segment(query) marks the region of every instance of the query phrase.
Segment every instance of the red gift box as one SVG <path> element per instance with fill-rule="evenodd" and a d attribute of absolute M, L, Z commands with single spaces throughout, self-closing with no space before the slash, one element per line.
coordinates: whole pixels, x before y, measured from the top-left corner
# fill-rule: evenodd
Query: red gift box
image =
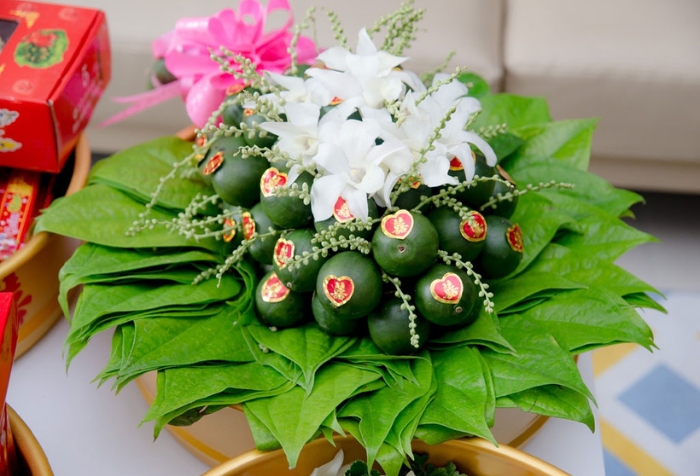
<path fill-rule="evenodd" d="M 11 292 L 0 292 L 0 476 L 16 474 L 16 452 L 8 422 L 5 401 L 9 383 L 11 369 L 13 364 L 18 334 L 19 323 L 13 296 Z"/>
<path fill-rule="evenodd" d="M 96 104 L 109 82 L 111 74 L 111 59 L 107 26 L 104 13 L 98 10 L 60 5 L 10 0 L 1 0 L 0 5 L 0 166 L 55 173 L 59 172 L 89 120 Z"/>

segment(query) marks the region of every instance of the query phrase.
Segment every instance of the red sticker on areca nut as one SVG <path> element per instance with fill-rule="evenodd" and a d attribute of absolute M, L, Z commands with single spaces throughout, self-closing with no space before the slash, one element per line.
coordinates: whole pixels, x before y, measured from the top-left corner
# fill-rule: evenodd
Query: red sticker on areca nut
<path fill-rule="evenodd" d="M 278 170 L 279 169 L 273 167 L 266 170 L 263 174 L 260 181 L 260 188 L 264 197 L 268 197 L 274 195 L 276 188 L 285 186 L 287 182 L 287 174 Z"/>
<path fill-rule="evenodd" d="M 225 228 L 231 228 L 223 234 L 223 240 L 226 242 L 231 242 L 234 238 L 236 234 L 236 223 L 234 219 L 230 218 L 225 218 L 223 223 Z"/>
<path fill-rule="evenodd" d="M 343 102 L 343 99 L 340 98 L 336 96 L 334 97 L 333 97 L 329 104 L 329 105 L 334 106 L 339 104 Z"/>
<path fill-rule="evenodd" d="M 254 115 L 256 112 L 254 109 L 250 108 L 245 108 L 243 112 L 243 115 L 247 117 Z"/>
<path fill-rule="evenodd" d="M 346 201 L 341 197 L 339 197 L 336 202 L 334 206 L 333 212 L 333 216 L 337 221 L 341 223 L 345 223 L 350 221 L 355 218 L 351 212 L 348 206 Z"/>
<path fill-rule="evenodd" d="M 450 166 L 449 170 L 452 171 L 460 171 L 464 169 L 461 161 L 460 161 L 456 156 L 452 158 L 450 162 Z"/>
<path fill-rule="evenodd" d="M 448 272 L 440 279 L 433 280 L 430 286 L 430 291 L 432 296 L 436 301 L 447 304 L 455 304 L 459 302 L 462 296 L 464 288 L 461 278 L 454 273 Z"/>
<path fill-rule="evenodd" d="M 469 211 L 467 214 L 467 218 L 460 223 L 460 232 L 464 239 L 471 242 L 479 242 L 485 239 L 487 232 L 487 225 L 483 216 L 479 212 L 473 211 Z"/>
<path fill-rule="evenodd" d="M 295 249 L 294 241 L 287 240 L 281 237 L 277 242 L 275 246 L 274 253 L 274 259 L 276 263 L 280 269 L 284 268 L 289 261 L 294 257 Z"/>
<path fill-rule="evenodd" d="M 243 232 L 243 238 L 246 240 L 250 240 L 254 235 L 256 231 L 256 225 L 254 220 L 249 212 L 243 212 L 241 215 L 242 228 Z"/>
<path fill-rule="evenodd" d="M 279 279 L 275 273 L 272 273 L 268 279 L 263 283 L 261 291 L 263 302 L 274 303 L 283 301 L 289 295 L 290 291 Z"/>
<path fill-rule="evenodd" d="M 516 224 L 507 229 L 506 233 L 506 237 L 507 241 L 510 246 L 514 251 L 522 253 L 524 249 L 523 238 L 521 230 L 518 224 Z"/>
<path fill-rule="evenodd" d="M 222 164 L 224 160 L 224 154 L 221 150 L 211 157 L 205 166 L 202 172 L 205 175 L 210 175 L 214 173 Z"/>
<path fill-rule="evenodd" d="M 384 234 L 389 237 L 403 240 L 409 235 L 412 230 L 414 222 L 412 215 L 406 210 L 400 210 L 395 213 L 385 216 L 381 222 L 381 229 Z"/>
<path fill-rule="evenodd" d="M 348 302 L 352 297 L 354 290 L 354 282 L 350 277 L 346 276 L 337 277 L 333 275 L 329 275 L 324 278 L 323 285 L 323 290 L 325 295 L 333 306 L 337 308 Z"/>

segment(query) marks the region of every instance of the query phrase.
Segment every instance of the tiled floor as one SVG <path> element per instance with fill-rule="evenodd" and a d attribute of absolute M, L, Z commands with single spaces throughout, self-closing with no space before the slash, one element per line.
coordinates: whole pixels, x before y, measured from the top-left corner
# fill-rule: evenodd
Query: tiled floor
<path fill-rule="evenodd" d="M 667 298 L 662 301 L 668 312 L 645 311 L 642 315 L 653 329 L 658 350 L 652 353 L 635 346 L 620 345 L 594 353 L 595 390 L 599 405 L 602 436 L 606 450 L 605 459 L 607 476 L 657 476 L 671 475 L 688 476 L 700 474 L 700 336 L 700 204 L 700 196 L 645 194 L 647 204 L 633 208 L 638 218 L 630 223 L 636 227 L 652 234 L 662 241 L 642 246 L 625 255 L 618 263 L 658 288 Z"/>

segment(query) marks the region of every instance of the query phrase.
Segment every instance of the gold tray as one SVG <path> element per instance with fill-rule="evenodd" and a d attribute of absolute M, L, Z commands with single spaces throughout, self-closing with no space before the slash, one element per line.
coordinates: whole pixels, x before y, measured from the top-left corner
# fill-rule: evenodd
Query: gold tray
<path fill-rule="evenodd" d="M 18 358 L 25 353 L 48 332 L 58 319 L 63 315 L 57 300 L 59 287 L 58 271 L 78 246 L 78 241 L 67 237 L 48 233 L 38 233 L 30 238 L 24 246 L 9 258 L 0 263 L 0 291 L 14 292 L 20 323 L 19 333 L 15 358 Z M 65 196 L 74 193 L 85 185 L 91 165 L 91 153 L 86 136 L 82 134 L 76 146 L 72 175 Z"/>
<path fill-rule="evenodd" d="M 430 462 L 437 466 L 441 466 L 453 461 L 460 471 L 475 476 L 567 476 L 565 472 L 533 456 L 506 445 L 495 446 L 487 441 L 477 437 L 450 441 L 432 446 L 416 441 L 412 444 L 414 452 L 428 453 Z M 335 447 L 324 439 L 318 439 L 306 445 L 302 451 L 295 469 L 289 470 L 286 457 L 282 450 L 263 452 L 253 450 L 245 453 L 207 472 L 202 476 L 263 476 L 274 475 L 307 476 L 316 468 L 333 459 L 339 448 L 344 450 L 344 464 L 365 458 L 364 449 L 354 438 L 334 437 Z"/>
<path fill-rule="evenodd" d="M 8 414 L 12 437 L 14 441 L 18 456 L 19 472 L 17 476 L 54 476 L 44 451 L 27 425 L 11 407 L 7 404 L 6 409 Z"/>

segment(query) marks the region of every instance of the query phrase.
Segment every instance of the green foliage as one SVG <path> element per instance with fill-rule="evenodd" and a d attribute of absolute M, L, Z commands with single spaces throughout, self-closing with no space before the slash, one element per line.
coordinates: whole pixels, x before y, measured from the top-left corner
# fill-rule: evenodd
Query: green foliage
<path fill-rule="evenodd" d="M 80 289 L 66 342 L 68 363 L 96 333 L 114 328 L 111 356 L 97 380 L 113 380 L 117 390 L 145 372 L 158 372 L 157 396 L 145 418 L 156 422 L 156 435 L 167 423 L 187 423 L 225 406 L 241 403 L 259 449 L 284 448 L 292 467 L 306 441 L 341 430 L 355 436 L 389 475 L 396 476 L 412 453 L 410 443 L 415 436 L 431 444 L 470 434 L 490 439 L 496 407 L 515 407 L 535 413 L 580 421 L 592 428 L 591 397 L 571 355 L 620 342 L 633 342 L 652 349 L 652 332 L 636 312 L 637 307 L 664 309 L 649 296 L 655 289 L 613 263 L 623 252 L 654 239 L 621 220 L 642 197 L 616 188 L 586 171 L 595 120 L 551 121 L 545 100 L 491 93 L 481 78 L 463 74 L 459 79 L 472 84 L 471 94 L 478 96 L 484 108 L 471 129 L 485 131 L 502 164 L 521 189 L 551 180 L 574 184 L 573 188 L 549 188 L 522 194 L 512 221 L 523 229 L 525 255 L 513 274 L 489 283 L 496 312 L 480 312 L 475 322 L 466 328 L 434 335 L 420 354 L 408 357 L 386 356 L 366 337 L 333 337 L 320 331 L 314 322 L 290 329 L 271 329 L 258 323 L 252 306 L 257 272 L 245 259 L 235 262 L 222 276 L 191 284 L 197 275 L 231 257 L 231 249 L 211 235 L 196 241 L 168 227 L 199 196 L 212 193 L 201 183 L 172 173 L 174 163 L 186 163 L 193 149 L 180 139 L 162 138 L 122 152 L 97 164 L 87 187 L 75 194 L 55 201 L 40 218 L 36 229 L 73 237 L 85 242 L 61 270 L 61 305 L 68 311 L 68 291 Z M 421 476 L 454 475 L 453 469 L 426 469 Z M 145 218 L 143 214 L 155 188 L 161 189 Z M 368 474 L 358 465 L 354 474 Z M 132 234 L 136 222 L 143 228 Z"/>

